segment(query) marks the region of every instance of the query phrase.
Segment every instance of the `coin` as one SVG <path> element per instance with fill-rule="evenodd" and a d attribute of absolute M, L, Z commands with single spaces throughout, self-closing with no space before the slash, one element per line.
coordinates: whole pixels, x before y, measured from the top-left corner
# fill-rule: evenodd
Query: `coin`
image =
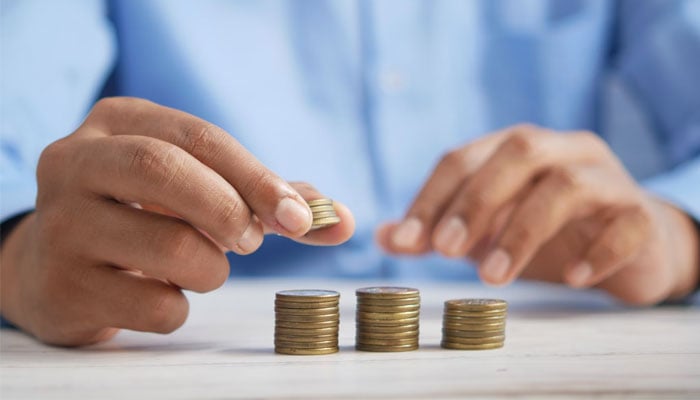
<path fill-rule="evenodd" d="M 481 344 L 476 345 L 456 343 L 443 340 L 441 343 L 441 347 L 448 349 L 471 350 L 480 350 L 495 349 L 500 348 L 504 346 L 504 342 Z"/>
<path fill-rule="evenodd" d="M 451 330 L 472 331 L 485 331 L 490 330 L 505 329 L 505 322 L 494 323 L 484 324 L 472 324 L 456 323 L 452 323 L 447 321 L 443 321 L 443 328 Z"/>
<path fill-rule="evenodd" d="M 336 353 L 340 350 L 337 346 L 331 346 L 333 347 L 321 348 L 306 349 L 294 347 L 275 347 L 275 352 L 280 354 L 291 355 L 322 355 Z"/>
<path fill-rule="evenodd" d="M 356 343 L 356 350 L 364 351 L 377 352 L 398 352 L 418 350 L 419 346 L 418 344 L 412 345 L 414 344 L 408 345 L 394 346 L 370 345 L 366 344 Z"/>
<path fill-rule="evenodd" d="M 506 331 L 502 329 L 500 330 L 474 331 L 463 331 L 457 330 L 443 329 L 443 337 L 448 337 L 477 338 L 490 337 L 504 335 Z"/>
<path fill-rule="evenodd" d="M 288 308 L 276 306 L 274 309 L 276 313 L 282 313 L 288 315 L 314 315 L 335 314 L 339 314 L 339 306 L 332 307 L 316 308 L 317 309 L 308 308 L 304 309 L 292 308 Z"/>
<path fill-rule="evenodd" d="M 339 217 L 337 216 L 327 216 L 329 217 L 324 217 L 314 218 L 312 221 L 312 226 L 330 225 L 339 223 L 341 221 Z"/>
<path fill-rule="evenodd" d="M 357 308 L 358 311 L 367 312 L 392 313 L 401 312 L 419 311 L 420 305 L 418 304 L 412 304 L 396 306 L 383 306 L 367 305 L 358 303 Z"/>
<path fill-rule="evenodd" d="M 337 217 L 337 215 L 335 211 L 334 210 L 322 211 L 313 210 L 313 220 L 318 220 L 324 218 L 333 217 Z"/>
<path fill-rule="evenodd" d="M 356 334 L 357 338 L 358 337 L 373 339 L 393 339 L 410 338 L 415 339 L 419 337 L 419 331 L 415 330 L 402 332 L 386 333 L 381 333 L 361 331 L 358 330 Z"/>
<path fill-rule="evenodd" d="M 488 337 L 482 338 L 468 338 L 449 336 L 451 337 L 443 337 L 443 340 L 453 343 L 464 344 L 468 344 L 472 345 L 493 343 L 498 342 L 504 342 L 505 338 L 504 334 L 499 336 Z"/>
<path fill-rule="evenodd" d="M 279 300 L 283 300 L 287 302 L 308 302 L 329 301 L 333 299 L 338 299 L 340 295 L 338 292 L 329 290 L 307 289 L 303 289 L 301 290 L 286 290 L 277 292 L 275 297 Z"/>
<path fill-rule="evenodd" d="M 310 315 L 298 315 L 282 314 L 278 312 L 275 316 L 275 321 L 296 322 L 313 323 L 336 322 L 339 318 L 338 314 Z"/>
<path fill-rule="evenodd" d="M 338 321 L 310 322 L 300 322 L 286 321 L 276 320 L 275 323 L 276 327 L 288 328 L 295 329 L 306 329 L 311 330 L 315 329 L 332 328 L 340 326 Z"/>
<path fill-rule="evenodd" d="M 356 289 L 356 296 L 364 298 L 372 298 L 395 299 L 416 298 L 420 295 L 418 289 L 403 287 L 368 287 L 364 288 Z"/>
<path fill-rule="evenodd" d="M 452 300 L 447 300 L 444 304 L 446 309 L 451 308 L 463 310 L 472 310 L 476 311 L 487 310 L 503 310 L 507 309 L 507 304 L 504 300 L 492 299 L 456 299 Z"/>
<path fill-rule="evenodd" d="M 313 207 L 325 205 L 333 205 L 333 201 L 332 199 L 324 198 L 319 198 L 321 199 L 308 200 L 306 201 L 309 207 Z"/>
<path fill-rule="evenodd" d="M 505 320 L 505 316 L 487 316 L 473 317 L 457 316 L 453 315 L 445 314 L 443 320 L 452 322 L 456 323 L 460 323 L 460 322 L 473 324 L 492 323 L 500 322 Z"/>
<path fill-rule="evenodd" d="M 335 340 L 336 341 L 338 340 L 338 336 L 336 332 L 328 334 L 306 335 L 291 335 L 278 332 L 280 331 L 275 331 L 275 340 L 278 340 L 294 342 L 302 342 L 306 343 L 311 342 L 318 342 Z"/>
<path fill-rule="evenodd" d="M 410 297 L 402 298 L 399 299 L 379 298 L 357 297 L 357 304 L 359 307 L 372 306 L 386 307 L 405 306 L 415 306 L 416 304 L 420 304 L 420 296 L 414 296 Z"/>
<path fill-rule="evenodd" d="M 356 336 L 356 342 L 365 345 L 390 346 L 394 346 L 415 345 L 417 339 L 413 338 L 389 339 L 369 338 L 361 336 Z"/>
<path fill-rule="evenodd" d="M 390 313 L 379 313 L 356 311 L 356 317 L 361 320 L 402 320 L 412 318 L 417 318 L 419 315 L 419 311 L 398 312 Z"/>
<path fill-rule="evenodd" d="M 295 347 L 301 349 L 324 348 L 332 347 L 338 345 L 338 340 L 331 340 L 311 342 L 297 342 L 278 339 L 275 339 L 274 343 L 276 347 L 289 348 Z"/>
<path fill-rule="evenodd" d="M 305 329 L 295 328 L 288 328 L 277 326 L 275 328 L 275 335 L 303 336 L 313 336 L 311 337 L 330 335 L 332 334 L 337 335 L 339 331 L 339 326 L 337 325 L 332 327 L 326 328 Z"/>
<path fill-rule="evenodd" d="M 417 331 L 419 330 L 419 325 L 417 322 L 414 324 L 404 324 L 396 326 L 378 326 L 373 324 L 371 325 L 362 323 L 358 323 L 356 326 L 357 330 L 360 331 L 370 333 L 397 333 Z"/>
<path fill-rule="evenodd" d="M 288 309 L 315 309 L 333 307 L 338 307 L 339 303 L 338 299 L 333 300 L 329 301 L 309 302 L 301 302 L 295 301 L 291 302 L 278 299 L 275 302 L 275 306 L 278 307 Z"/>

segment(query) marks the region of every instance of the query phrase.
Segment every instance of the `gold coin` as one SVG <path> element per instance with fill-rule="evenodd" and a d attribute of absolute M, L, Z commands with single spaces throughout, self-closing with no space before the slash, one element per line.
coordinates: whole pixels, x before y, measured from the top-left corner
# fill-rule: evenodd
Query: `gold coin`
<path fill-rule="evenodd" d="M 419 324 L 419 318 L 405 318 L 407 319 L 389 320 L 357 320 L 357 323 L 360 324 L 372 326 L 377 326 L 394 327 L 410 325 L 415 325 Z"/>
<path fill-rule="evenodd" d="M 293 309 L 276 306 L 273 310 L 278 313 L 283 313 L 289 315 L 314 315 L 335 314 L 339 313 L 339 306 L 331 307 L 320 308 L 312 309 L 314 308 L 298 309 L 299 308 Z"/>
<path fill-rule="evenodd" d="M 418 297 L 419 293 L 418 289 L 405 287 L 367 287 L 355 290 L 358 297 L 369 298 L 394 299 L 401 299 Z"/>
<path fill-rule="evenodd" d="M 314 214 L 320 212 L 336 212 L 334 206 L 332 205 L 322 205 L 318 206 L 310 207 L 312 214 Z"/>
<path fill-rule="evenodd" d="M 298 322 L 307 322 L 312 323 L 327 322 L 331 322 L 338 321 L 339 317 L 337 313 L 333 314 L 313 315 L 291 315 L 277 312 L 275 316 L 275 321 Z"/>
<path fill-rule="evenodd" d="M 507 309 L 507 301 L 496 299 L 456 299 L 444 301 L 445 308 L 465 310 L 472 310 L 476 311 L 487 310 L 503 310 Z"/>
<path fill-rule="evenodd" d="M 414 304 L 395 306 L 380 306 L 360 304 L 358 302 L 357 307 L 357 311 L 366 312 L 392 313 L 408 312 L 413 311 L 417 311 L 421 308 L 419 304 Z"/>
<path fill-rule="evenodd" d="M 313 207 L 323 205 L 331 205 L 333 204 L 333 200 L 328 198 L 319 198 L 321 199 L 308 200 L 306 201 L 309 207 Z"/>
<path fill-rule="evenodd" d="M 356 337 L 356 342 L 365 345 L 388 346 L 400 346 L 416 344 L 418 343 L 418 338 L 392 339 L 376 339 L 361 337 Z"/>
<path fill-rule="evenodd" d="M 472 345 L 486 344 L 495 343 L 502 343 L 505 339 L 505 335 L 496 336 L 485 338 L 464 338 L 460 337 L 450 336 L 443 335 L 443 340 L 452 343 Z"/>
<path fill-rule="evenodd" d="M 303 302 L 336 301 L 340 295 L 338 292 L 329 290 L 307 289 L 300 290 L 287 290 L 276 292 L 276 299 L 288 302 Z"/>
<path fill-rule="evenodd" d="M 310 343 L 314 343 L 327 341 L 338 340 L 338 334 L 308 336 L 292 335 L 281 334 L 275 331 L 274 340 L 293 342 Z"/>
<path fill-rule="evenodd" d="M 449 321 L 455 323 L 459 323 L 459 322 L 476 324 L 485 323 L 491 323 L 505 321 L 505 317 L 501 316 L 483 317 L 471 317 L 448 315 L 443 315 L 443 321 Z"/>
<path fill-rule="evenodd" d="M 420 306 L 420 298 L 421 297 L 417 296 L 400 299 L 393 299 L 373 298 L 357 297 L 357 304 L 363 306 L 376 306 L 383 307 L 406 306 Z"/>
<path fill-rule="evenodd" d="M 275 338 L 274 343 L 275 347 L 290 348 L 310 349 L 315 348 L 326 348 L 331 347 L 338 346 L 338 340 L 331 340 L 311 342 L 295 342 L 276 339 Z"/>
<path fill-rule="evenodd" d="M 279 354 L 292 355 L 322 355 L 336 353 L 340 350 L 336 345 L 332 347 L 325 348 L 303 349 L 292 347 L 285 348 L 283 347 L 275 347 L 275 352 Z"/>
<path fill-rule="evenodd" d="M 506 334 L 504 329 L 497 330 L 475 331 L 462 331 L 458 330 L 442 329 L 443 336 L 457 337 L 470 338 L 477 338 L 490 337 L 497 336 Z"/>
<path fill-rule="evenodd" d="M 398 320 L 410 318 L 418 318 L 420 313 L 419 311 L 398 312 L 394 313 L 379 313 L 356 311 L 356 318 L 363 321 L 386 320 Z"/>
<path fill-rule="evenodd" d="M 338 307 L 339 303 L 338 299 L 330 301 L 308 302 L 290 302 L 277 299 L 279 300 L 275 300 L 275 306 L 287 309 L 315 309 L 333 307 Z"/>
<path fill-rule="evenodd" d="M 331 321 L 315 322 L 303 322 L 285 321 L 275 320 L 275 326 L 281 328 L 302 329 L 306 329 L 310 330 L 317 329 L 336 328 L 340 325 L 338 320 Z"/>
<path fill-rule="evenodd" d="M 314 211 L 313 214 L 313 220 L 318 220 L 323 218 L 332 217 L 337 217 L 337 215 L 335 211 Z"/>
<path fill-rule="evenodd" d="M 500 348 L 504 346 L 504 342 L 495 343 L 491 343 L 475 345 L 463 344 L 451 342 L 443 340 L 440 346 L 446 349 L 471 350 L 480 350 L 495 349 Z"/>
<path fill-rule="evenodd" d="M 451 322 L 447 321 L 443 321 L 443 328 L 446 329 L 464 331 L 483 331 L 503 329 L 505 328 L 505 322 L 492 323 L 478 324 L 456 323 Z"/>
<path fill-rule="evenodd" d="M 384 333 L 389 334 L 394 333 L 413 332 L 419 330 L 419 326 L 416 322 L 416 324 L 409 324 L 397 326 L 379 326 L 373 325 L 357 324 L 356 327 L 357 331 L 360 331 L 368 333 Z"/>
<path fill-rule="evenodd" d="M 336 224 L 340 222 L 342 220 L 337 216 L 332 216 L 328 217 L 325 217 L 315 218 L 311 221 L 313 226 L 324 225 Z"/>
<path fill-rule="evenodd" d="M 383 346 L 371 345 L 356 343 L 355 349 L 360 351 L 381 352 L 398 352 L 418 350 L 419 346 L 420 345 L 416 344 L 397 346 Z"/>
<path fill-rule="evenodd" d="M 391 333 L 376 333 L 368 332 L 357 330 L 356 335 L 358 337 L 373 339 L 391 339 L 414 338 L 419 338 L 419 331 L 417 330 L 401 332 Z"/>
<path fill-rule="evenodd" d="M 442 314 L 446 316 L 467 317 L 477 317 L 482 318 L 495 317 L 499 317 L 504 318 L 508 315 L 506 311 L 499 311 L 493 312 L 495 311 L 479 312 L 473 311 L 451 310 L 445 310 Z"/>
<path fill-rule="evenodd" d="M 335 326 L 327 328 L 305 329 L 286 328 L 277 326 L 275 328 L 275 335 L 305 336 L 318 336 L 333 335 L 337 335 L 339 331 L 339 326 Z"/>

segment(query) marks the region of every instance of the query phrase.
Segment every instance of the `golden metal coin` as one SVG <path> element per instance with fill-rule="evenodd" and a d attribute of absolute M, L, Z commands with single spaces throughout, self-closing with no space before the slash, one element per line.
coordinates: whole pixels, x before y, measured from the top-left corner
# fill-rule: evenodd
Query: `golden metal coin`
<path fill-rule="evenodd" d="M 322 206 L 318 206 L 310 207 L 312 214 L 314 214 L 320 212 L 336 212 L 334 206 L 332 205 L 320 205 Z"/>
<path fill-rule="evenodd" d="M 327 341 L 337 341 L 338 337 L 337 333 L 335 334 L 324 335 L 306 336 L 281 334 L 276 332 L 274 336 L 274 340 L 277 341 L 299 342 L 304 343 L 315 343 Z"/>
<path fill-rule="evenodd" d="M 362 304 L 358 303 L 357 306 L 357 311 L 366 312 L 392 313 L 408 312 L 415 311 L 419 311 L 420 307 L 420 304 L 412 304 L 396 306 L 379 306 Z"/>
<path fill-rule="evenodd" d="M 477 331 L 465 331 L 446 329 L 442 329 L 443 336 L 457 337 L 468 338 L 480 338 L 498 336 L 506 334 L 504 329 L 495 330 Z"/>
<path fill-rule="evenodd" d="M 356 343 L 359 343 L 363 345 L 389 346 L 392 346 L 417 345 L 419 340 L 417 338 L 403 339 L 378 339 L 364 338 L 356 337 Z"/>
<path fill-rule="evenodd" d="M 357 330 L 356 335 L 358 337 L 373 339 L 391 339 L 414 338 L 419 338 L 419 331 L 417 330 L 401 332 L 391 333 L 380 333 L 366 332 L 361 330 Z"/>
<path fill-rule="evenodd" d="M 338 346 L 338 341 L 336 340 L 319 341 L 313 342 L 295 342 L 275 339 L 274 343 L 275 347 L 290 348 L 310 349 L 315 348 L 326 348 L 331 347 Z"/>
<path fill-rule="evenodd" d="M 440 346 L 446 349 L 469 350 L 482 350 L 502 348 L 504 346 L 504 342 L 475 345 L 464 344 L 451 342 L 443 340 Z"/>
<path fill-rule="evenodd" d="M 383 346 L 369 345 L 358 343 L 357 342 L 355 348 L 360 351 L 381 352 L 396 352 L 411 351 L 419 349 L 419 345 L 417 344 L 397 346 Z"/>
<path fill-rule="evenodd" d="M 331 205 L 333 204 L 333 200 L 328 198 L 319 198 L 321 199 L 308 200 L 306 201 L 309 207 L 313 207 L 323 205 Z"/>
<path fill-rule="evenodd" d="M 466 338 L 450 336 L 443 336 L 442 340 L 452 343 L 464 344 L 473 345 L 486 344 L 504 342 L 505 338 L 504 334 L 499 336 L 495 336 L 486 338 Z"/>
<path fill-rule="evenodd" d="M 392 313 L 377 313 L 357 311 L 356 316 L 357 319 L 363 321 L 388 320 L 400 320 L 410 318 L 418 318 L 421 312 L 417 311 L 400 312 Z"/>
<path fill-rule="evenodd" d="M 396 327 L 410 325 L 415 325 L 419 324 L 419 318 L 405 318 L 407 319 L 389 320 L 357 320 L 357 324 L 369 325 L 373 326 Z"/>
<path fill-rule="evenodd" d="M 499 299 L 455 299 L 453 300 L 447 300 L 444 304 L 445 308 L 465 310 L 481 311 L 482 310 L 507 310 L 507 302 Z"/>
<path fill-rule="evenodd" d="M 339 217 L 337 216 L 328 216 L 330 217 L 326 217 L 314 218 L 312 221 L 312 225 L 326 225 L 339 223 L 341 221 Z"/>
<path fill-rule="evenodd" d="M 396 326 L 383 326 L 360 324 L 356 324 L 356 330 L 368 333 L 384 333 L 388 334 L 395 333 L 411 332 L 419 330 L 419 324 L 408 324 Z"/>
<path fill-rule="evenodd" d="M 327 328 L 305 329 L 286 328 L 278 326 L 275 326 L 275 335 L 305 336 L 309 336 L 316 337 L 314 336 L 337 335 L 339 332 L 339 326 L 335 326 Z"/>
<path fill-rule="evenodd" d="M 394 299 L 401 299 L 418 297 L 419 293 L 418 289 L 405 287 L 367 287 L 355 290 L 358 297 L 367 298 Z"/>
<path fill-rule="evenodd" d="M 275 321 L 298 322 L 307 322 L 312 323 L 327 322 L 331 322 L 339 320 L 339 314 L 335 313 L 333 314 L 311 315 L 293 315 L 282 313 L 276 312 L 275 317 Z"/>
<path fill-rule="evenodd" d="M 454 310 L 445 310 L 443 313 L 444 316 L 450 316 L 468 318 L 468 317 L 483 318 L 507 318 L 507 312 L 503 311 L 491 312 L 493 311 L 485 312 L 468 311 Z"/>
<path fill-rule="evenodd" d="M 337 215 L 335 211 L 314 211 L 312 217 L 313 215 L 313 220 L 318 220 L 323 218 L 332 217 L 337 217 Z"/>
<path fill-rule="evenodd" d="M 443 321 L 443 328 L 446 329 L 464 331 L 485 331 L 492 330 L 505 329 L 505 321 L 494 323 L 473 324 L 465 323 L 456 323 L 448 321 Z"/>
<path fill-rule="evenodd" d="M 274 306 L 287 309 L 314 309 L 334 307 L 338 307 L 339 303 L 338 299 L 330 301 L 308 302 L 291 302 L 280 300 L 275 300 Z"/>
<path fill-rule="evenodd" d="M 357 302 L 358 306 L 376 306 L 383 307 L 406 306 L 420 306 L 420 298 L 421 297 L 417 296 L 400 299 L 391 299 L 373 298 L 357 297 Z"/>
<path fill-rule="evenodd" d="M 275 320 L 275 326 L 282 328 L 301 329 L 305 329 L 312 330 L 316 329 L 337 328 L 339 325 L 339 320 L 318 322 L 301 322 L 287 321 Z"/>
<path fill-rule="evenodd" d="M 331 307 L 319 308 L 293 309 L 276 306 L 273 310 L 278 313 L 283 313 L 289 315 L 316 315 L 335 314 L 339 313 L 339 306 Z"/>
<path fill-rule="evenodd" d="M 276 299 L 288 302 L 308 302 L 331 301 L 339 299 L 340 294 L 336 291 L 312 289 L 303 289 L 299 290 L 287 290 L 276 292 Z"/>
<path fill-rule="evenodd" d="M 275 352 L 279 354 L 292 355 L 322 355 L 336 353 L 339 351 L 339 347 L 335 346 L 333 347 L 324 348 L 306 349 L 302 349 L 294 347 L 285 348 L 283 347 L 275 347 Z"/>
<path fill-rule="evenodd" d="M 486 323 L 493 323 L 498 322 L 505 321 L 505 317 L 500 316 L 484 317 L 469 317 L 449 315 L 443 315 L 443 321 L 448 321 L 456 323 L 461 323 L 459 322 L 475 324 Z"/>

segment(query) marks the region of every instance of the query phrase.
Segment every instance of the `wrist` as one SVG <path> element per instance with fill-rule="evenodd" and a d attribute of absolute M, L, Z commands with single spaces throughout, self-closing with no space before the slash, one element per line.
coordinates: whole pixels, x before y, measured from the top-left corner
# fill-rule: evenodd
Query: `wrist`
<path fill-rule="evenodd" d="M 671 267 L 674 271 L 674 285 L 668 297 L 669 300 L 675 300 L 682 299 L 690 295 L 697 289 L 700 278 L 700 233 L 697 222 L 693 220 L 690 216 L 681 210 L 671 205 L 666 205 L 671 222 L 669 231 L 671 248 L 669 256 L 672 263 Z"/>
<path fill-rule="evenodd" d="M 31 223 L 34 219 L 34 213 L 29 213 L 15 223 L 11 232 L 4 232 L 2 244 L 0 248 L 0 314 L 9 321 L 15 324 L 21 325 L 17 319 L 20 315 L 19 308 L 20 305 L 18 299 L 20 266 L 24 263 L 23 261 L 28 255 L 25 249 L 27 242 L 26 238 L 29 232 Z"/>

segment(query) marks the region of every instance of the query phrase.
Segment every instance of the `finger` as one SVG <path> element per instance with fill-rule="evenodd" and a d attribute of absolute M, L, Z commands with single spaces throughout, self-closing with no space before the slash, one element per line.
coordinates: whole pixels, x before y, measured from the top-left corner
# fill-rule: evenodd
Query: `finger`
<path fill-rule="evenodd" d="M 85 247 L 86 256 L 102 264 L 115 265 L 126 269 L 142 271 L 145 275 L 162 279 L 182 288 L 199 292 L 211 291 L 221 286 L 229 276 L 229 265 L 225 255 L 218 246 L 193 227 L 183 220 L 133 208 L 127 205 L 105 200 L 98 200 L 98 205 L 84 209 L 84 216 L 90 223 L 77 224 L 72 228 L 74 240 L 80 241 L 90 237 L 90 246 Z"/>
<path fill-rule="evenodd" d="M 309 231 L 306 235 L 293 239 L 298 242 L 311 245 L 328 246 L 341 244 L 349 240 L 354 232 L 355 226 L 354 217 L 349 209 L 343 204 L 334 199 L 333 204 L 335 212 L 340 219 L 340 223 L 321 229 Z M 306 201 L 325 198 L 317 189 L 308 183 L 300 182 L 292 182 L 291 184 Z M 274 228 L 266 227 L 266 233 L 274 232 Z"/>
<path fill-rule="evenodd" d="M 82 158 L 80 167 L 86 189 L 106 197 L 121 199 L 127 199 L 131 202 L 157 204 L 173 212 L 193 225 L 205 231 L 218 242 L 230 249 L 242 253 L 248 253 L 256 249 L 262 239 L 262 229 L 251 221 L 251 211 L 233 187 L 216 173 L 180 148 L 166 142 L 144 136 L 120 136 L 99 138 L 91 141 L 87 150 Z"/>
<path fill-rule="evenodd" d="M 593 205 L 610 204 L 621 200 L 621 196 L 616 189 L 601 190 L 600 175 L 595 174 L 595 169 L 584 167 L 559 167 L 548 171 L 536 185 L 525 194 L 523 199 L 513 212 L 502 233 L 480 266 L 479 273 L 483 281 L 495 285 L 505 284 L 517 277 L 539 249 L 573 219 L 584 217 L 594 211 Z"/>
<path fill-rule="evenodd" d="M 513 130 L 493 154 L 457 193 L 437 225 L 432 235 L 432 245 L 435 250 L 448 257 L 464 257 L 471 247 L 482 239 L 483 235 L 487 232 L 494 216 L 499 210 L 511 202 L 525 189 L 546 169 L 556 165 L 584 163 L 600 158 L 599 140 L 591 138 L 591 134 L 583 133 L 557 134 L 535 127 L 520 127 Z"/>
<path fill-rule="evenodd" d="M 377 238 L 384 249 L 393 253 L 414 254 L 421 254 L 431 250 L 430 235 L 436 222 L 455 194 L 471 174 L 476 171 L 504 139 L 506 132 L 502 131 L 482 138 L 466 146 L 447 153 L 439 162 L 411 205 L 402 221 L 386 225 L 382 230 L 377 232 Z"/>
<path fill-rule="evenodd" d="M 234 187 L 264 224 L 274 228 L 276 232 L 289 236 L 298 237 L 306 233 L 311 225 L 311 212 L 301 196 L 285 181 L 268 169 L 230 135 L 219 127 L 186 113 L 144 100 L 132 98 L 114 98 L 101 100 L 92 111 L 87 122 L 93 123 L 102 130 L 115 135 L 140 135 L 149 136 L 173 144 L 182 149 L 218 173 Z"/>
<path fill-rule="evenodd" d="M 564 274 L 564 280 L 573 287 L 587 287 L 600 283 L 618 271 L 636 257 L 641 250 L 644 244 L 648 242 L 648 238 L 651 233 L 652 226 L 649 214 L 638 208 L 624 210 L 610 222 L 592 243 L 584 256 L 582 261 L 568 268 Z"/>
<path fill-rule="evenodd" d="M 106 266 L 95 266 L 81 269 L 81 273 L 72 277 L 73 289 L 67 295 L 81 297 L 70 303 L 81 309 L 73 311 L 80 313 L 83 320 L 101 327 L 111 327 L 158 333 L 171 333 L 185 322 L 189 309 L 188 301 L 180 290 L 160 280 L 135 273 Z M 84 299 L 91 299 L 87 303 Z"/>

